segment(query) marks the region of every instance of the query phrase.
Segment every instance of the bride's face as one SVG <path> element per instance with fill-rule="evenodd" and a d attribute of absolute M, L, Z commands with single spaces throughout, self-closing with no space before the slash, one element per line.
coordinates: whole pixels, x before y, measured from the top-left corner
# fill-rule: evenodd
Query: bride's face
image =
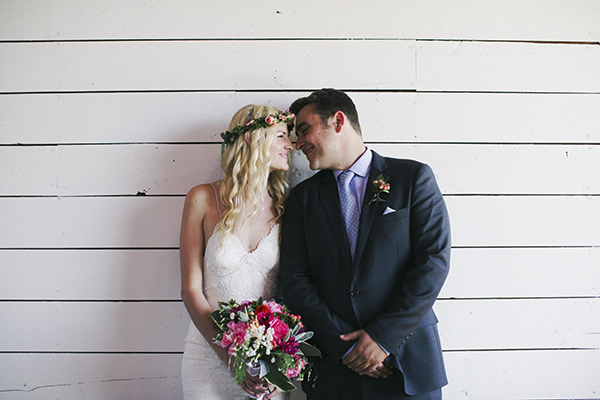
<path fill-rule="evenodd" d="M 288 130 L 286 124 L 275 124 L 276 133 L 270 147 L 270 154 L 271 158 L 270 167 L 270 171 L 287 171 L 289 167 L 288 160 L 288 153 L 294 148 L 289 138 Z"/>

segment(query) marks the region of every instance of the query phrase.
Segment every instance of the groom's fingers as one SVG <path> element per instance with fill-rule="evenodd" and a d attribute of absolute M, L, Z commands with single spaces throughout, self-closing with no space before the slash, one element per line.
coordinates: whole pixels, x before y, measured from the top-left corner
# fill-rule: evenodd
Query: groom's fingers
<path fill-rule="evenodd" d="M 369 334 L 363 330 L 352 333 L 359 333 L 360 338 L 354 347 L 343 360 L 344 364 L 354 371 L 360 374 L 369 374 L 374 373 L 375 369 L 387 356 L 379 344 L 372 339 Z"/>
<path fill-rule="evenodd" d="M 340 339 L 344 341 L 349 341 L 356 340 L 360 339 L 360 338 L 365 331 L 363 330 L 357 330 L 359 331 L 355 331 L 341 335 L 340 334 Z"/>

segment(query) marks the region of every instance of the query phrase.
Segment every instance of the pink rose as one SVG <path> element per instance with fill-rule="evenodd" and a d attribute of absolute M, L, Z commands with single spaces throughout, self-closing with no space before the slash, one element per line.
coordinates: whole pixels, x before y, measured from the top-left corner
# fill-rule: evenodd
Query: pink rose
<path fill-rule="evenodd" d="M 276 318 L 273 318 L 270 322 L 270 327 L 273 328 L 274 332 L 273 337 L 275 342 L 278 344 L 283 340 L 289 331 L 289 327 L 282 321 Z"/>
<path fill-rule="evenodd" d="M 281 305 L 274 301 L 270 301 L 265 303 L 272 313 L 283 313 L 283 308 Z"/>
<path fill-rule="evenodd" d="M 230 356 L 235 352 L 236 348 L 244 343 L 247 328 L 247 324 L 240 322 L 236 323 L 232 321 L 227 324 L 229 329 L 224 335 L 220 343 L 221 347 L 226 348 L 229 346 L 228 353 Z"/>
<path fill-rule="evenodd" d="M 269 125 L 274 125 L 275 121 L 275 120 L 272 116 L 268 116 L 265 118 L 265 122 Z"/>

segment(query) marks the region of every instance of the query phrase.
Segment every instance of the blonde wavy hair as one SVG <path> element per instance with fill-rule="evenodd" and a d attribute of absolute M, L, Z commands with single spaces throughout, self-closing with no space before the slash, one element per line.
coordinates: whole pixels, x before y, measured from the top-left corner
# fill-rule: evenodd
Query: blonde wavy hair
<path fill-rule="evenodd" d="M 221 157 L 221 167 L 223 175 L 223 181 L 220 193 L 220 199 L 225 208 L 218 225 L 221 232 L 221 243 L 226 233 L 231 233 L 233 229 L 235 220 L 244 205 L 248 212 L 243 222 L 258 211 L 258 199 L 266 185 L 268 193 L 273 201 L 272 209 L 274 216 L 273 223 L 279 223 L 283 215 L 284 205 L 289 189 L 287 171 L 270 171 L 271 158 L 270 153 L 270 147 L 276 135 L 276 126 L 253 130 L 250 134 L 249 143 L 245 140 L 244 135 L 240 135 L 233 143 L 227 146 Z M 279 115 L 280 111 L 271 106 L 257 105 L 247 105 L 236 112 L 232 118 L 228 130 L 232 131 L 238 123 L 244 126 L 254 118 L 258 118 L 268 115 Z"/>

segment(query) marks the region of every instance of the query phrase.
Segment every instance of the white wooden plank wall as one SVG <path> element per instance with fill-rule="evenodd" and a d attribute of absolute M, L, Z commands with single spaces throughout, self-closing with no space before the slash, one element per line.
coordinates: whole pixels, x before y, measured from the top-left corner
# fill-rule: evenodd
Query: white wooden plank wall
<path fill-rule="evenodd" d="M 234 111 L 245 104 L 267 102 L 284 109 L 296 98 L 322 86 L 348 90 L 357 104 L 367 143 L 381 154 L 422 160 L 433 167 L 451 213 L 454 246 L 451 273 L 436 307 L 450 382 L 444 390 L 445 399 L 600 399 L 600 2 L 594 0 L 380 1 L 321 2 L 237 1 L 83 1 L 1 0 L 0 11 L 0 399 L 181 399 L 179 364 L 188 317 L 180 301 L 177 238 L 184 194 L 191 186 L 219 178 L 219 137 Z M 297 153 L 291 176 L 294 183 L 309 174 Z"/>

